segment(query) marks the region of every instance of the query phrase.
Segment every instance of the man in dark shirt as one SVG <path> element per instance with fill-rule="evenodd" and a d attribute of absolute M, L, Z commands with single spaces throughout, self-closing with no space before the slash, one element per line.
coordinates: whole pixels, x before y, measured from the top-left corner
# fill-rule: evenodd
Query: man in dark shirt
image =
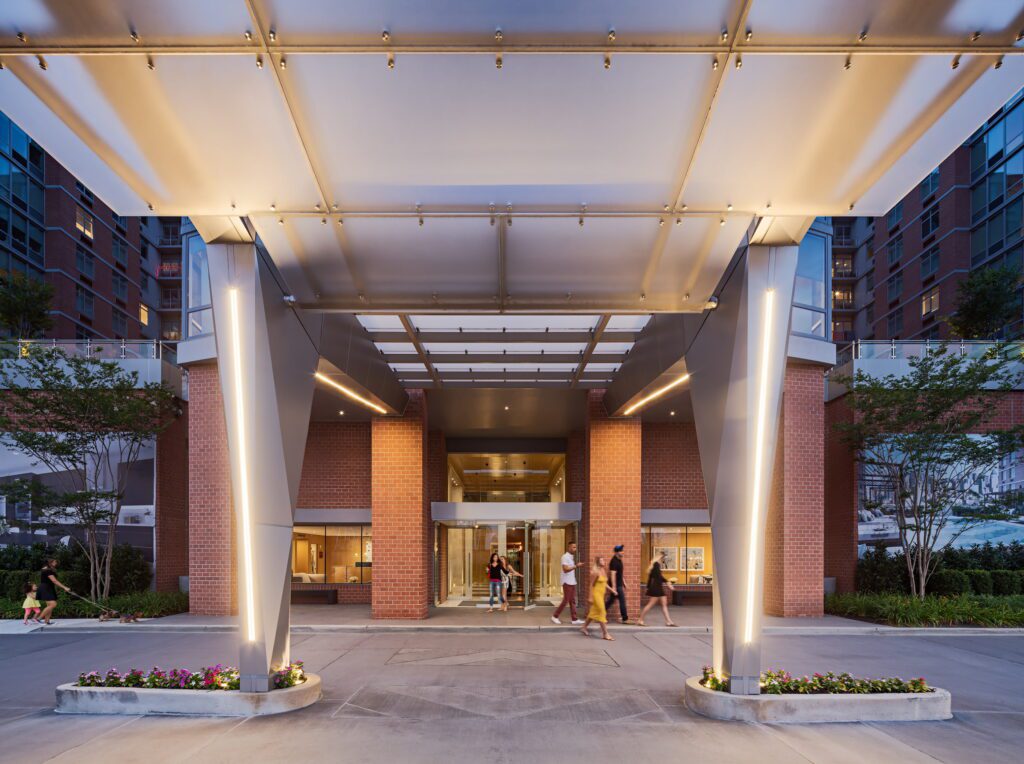
<path fill-rule="evenodd" d="M 627 612 L 626 597 L 626 586 L 624 582 L 624 569 L 622 557 L 624 546 L 620 544 L 614 547 L 614 552 L 609 564 L 610 578 L 609 585 L 616 593 L 609 591 L 606 597 L 606 609 L 610 611 L 610 605 L 613 600 L 618 599 L 621 623 L 629 623 Z"/>

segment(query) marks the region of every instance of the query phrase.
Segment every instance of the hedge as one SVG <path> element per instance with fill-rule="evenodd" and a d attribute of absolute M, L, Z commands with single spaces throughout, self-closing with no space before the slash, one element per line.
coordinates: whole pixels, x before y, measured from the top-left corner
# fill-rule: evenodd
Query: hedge
<path fill-rule="evenodd" d="M 1022 584 L 1024 584 L 1024 571 L 1004 570 L 995 570 L 991 572 L 993 588 L 993 594 L 997 595 L 1006 596 L 1017 595 L 1022 593 Z"/>
<path fill-rule="evenodd" d="M 141 613 L 142 617 L 158 617 L 187 612 L 189 607 L 187 593 L 177 592 L 159 592 L 145 591 L 112 596 L 104 603 L 109 609 L 122 613 Z M 98 617 L 100 610 L 59 590 L 58 595 L 58 604 L 53 618 L 87 618 Z M 0 598 L 0 618 L 24 618 L 24 613 L 22 607 L 23 595 L 16 599 Z"/>
<path fill-rule="evenodd" d="M 89 562 L 79 545 L 49 547 L 41 542 L 30 546 L 10 546 L 0 550 L 0 595 L 15 599 L 23 597 L 22 588 L 26 580 L 38 583 L 39 572 L 51 556 L 58 560 L 58 579 L 74 590 L 86 594 L 90 593 Z M 114 548 L 111 560 L 111 596 L 148 590 L 152 578 L 151 570 L 141 551 L 127 544 L 118 544 Z M 11 573 L 17 573 L 18 583 L 12 578 Z"/>
<path fill-rule="evenodd" d="M 933 573 L 927 585 L 926 590 L 929 594 L 953 596 L 971 594 L 971 580 L 965 572 L 957 570 L 940 570 Z M 864 592 L 869 594 L 872 592 Z"/>
<path fill-rule="evenodd" d="M 975 594 L 982 595 L 989 595 L 993 594 L 993 583 L 991 573 L 986 570 L 968 570 L 964 572 L 970 582 L 971 591 Z"/>
<path fill-rule="evenodd" d="M 928 596 L 923 600 L 907 595 L 881 594 L 842 594 L 826 597 L 825 611 L 830 614 L 861 619 L 896 626 L 974 626 L 997 627 L 1024 627 L 1024 595 L 998 597 L 981 595 L 939 596 Z"/>

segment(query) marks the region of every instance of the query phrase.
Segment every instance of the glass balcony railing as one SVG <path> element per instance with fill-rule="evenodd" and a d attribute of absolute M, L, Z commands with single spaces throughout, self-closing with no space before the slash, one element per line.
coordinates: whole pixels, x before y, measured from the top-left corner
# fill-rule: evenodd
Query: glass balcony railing
<path fill-rule="evenodd" d="M 0 340 L 0 358 L 24 357 L 34 348 L 54 348 L 72 356 L 91 357 L 106 360 L 145 359 L 165 359 L 174 362 L 174 351 L 159 340 L 82 340 L 70 341 L 48 340 Z"/>
<path fill-rule="evenodd" d="M 182 262 L 160 262 L 158 269 L 158 276 L 162 278 L 177 278 L 181 276 L 182 272 Z"/>
<path fill-rule="evenodd" d="M 977 358 L 982 356 L 996 344 L 990 341 L 982 340 L 857 340 L 837 352 L 837 366 L 853 360 L 874 359 L 904 360 L 923 357 L 944 347 L 947 353 L 953 354 L 966 358 Z M 1013 343 L 1011 347 L 1017 353 L 1024 351 L 1024 345 Z"/>

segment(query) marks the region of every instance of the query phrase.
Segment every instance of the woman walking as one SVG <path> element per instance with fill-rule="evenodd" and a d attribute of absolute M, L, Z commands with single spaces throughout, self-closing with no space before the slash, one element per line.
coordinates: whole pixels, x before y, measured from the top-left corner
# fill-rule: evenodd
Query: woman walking
<path fill-rule="evenodd" d="M 657 604 L 661 606 L 667 626 L 672 627 L 678 626 L 671 619 L 668 609 L 668 597 L 665 591 L 665 586 L 672 592 L 673 586 L 665 580 L 662 570 L 662 566 L 665 561 L 665 553 L 663 550 L 651 563 L 648 570 L 646 591 L 648 599 L 639 616 L 638 625 L 645 626 L 644 617 L 649 610 Z"/>
<path fill-rule="evenodd" d="M 501 611 L 508 611 L 508 598 L 511 588 L 511 579 L 516 576 L 523 578 L 522 574 L 517 571 L 508 561 L 504 555 L 499 557 L 502 570 L 502 600 Z"/>
<path fill-rule="evenodd" d="M 584 636 L 589 636 L 589 625 L 593 622 L 598 623 L 604 640 L 614 641 L 607 630 L 607 618 L 605 602 L 606 589 L 614 594 L 616 590 L 608 585 L 608 571 L 604 556 L 597 556 L 591 570 L 591 603 L 584 623 L 580 630 Z"/>
<path fill-rule="evenodd" d="M 58 563 L 57 559 L 49 559 L 40 572 L 40 580 L 37 592 L 37 599 L 44 602 L 45 606 L 39 616 L 46 626 L 51 624 L 51 616 L 57 604 L 56 586 L 69 593 L 71 589 L 58 580 L 56 574 Z"/>
<path fill-rule="evenodd" d="M 487 568 L 487 572 L 489 584 L 489 607 L 487 612 L 494 612 L 495 598 L 501 607 L 503 595 L 503 569 L 498 553 L 492 553 Z"/>

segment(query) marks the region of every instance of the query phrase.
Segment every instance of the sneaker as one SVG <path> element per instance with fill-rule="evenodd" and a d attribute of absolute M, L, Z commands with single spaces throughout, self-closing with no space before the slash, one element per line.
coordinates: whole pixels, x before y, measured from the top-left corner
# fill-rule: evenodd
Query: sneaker
<path fill-rule="evenodd" d="M 586 622 L 580 619 L 576 619 L 572 621 L 572 625 L 582 625 Z"/>
<path fill-rule="evenodd" d="M 558 617 L 552 616 L 551 619 L 552 622 L 557 625 L 562 625 L 562 623 Z"/>

